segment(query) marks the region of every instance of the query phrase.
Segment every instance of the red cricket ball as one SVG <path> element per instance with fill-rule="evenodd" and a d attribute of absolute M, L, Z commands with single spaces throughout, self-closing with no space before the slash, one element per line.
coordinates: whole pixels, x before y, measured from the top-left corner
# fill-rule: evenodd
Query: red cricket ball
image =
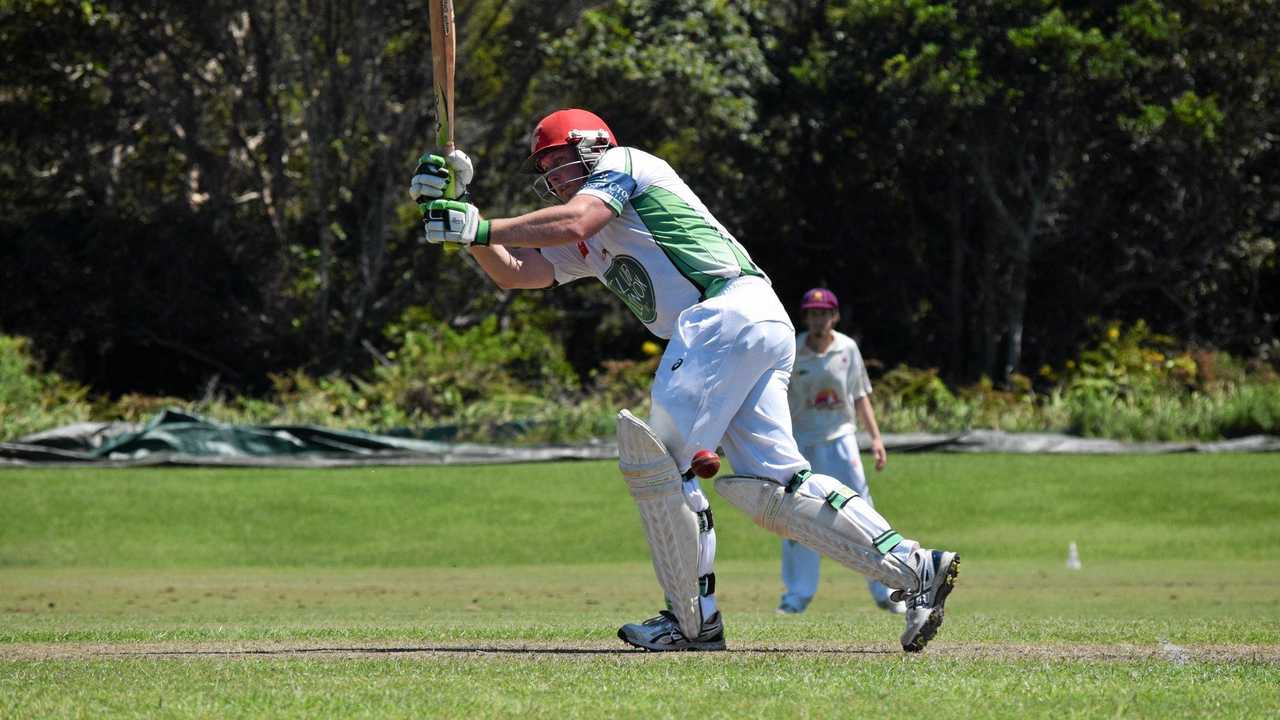
<path fill-rule="evenodd" d="M 720 459 L 716 453 L 709 450 L 703 449 L 695 453 L 692 459 L 691 466 L 694 474 L 701 478 L 711 478 L 720 470 Z"/>

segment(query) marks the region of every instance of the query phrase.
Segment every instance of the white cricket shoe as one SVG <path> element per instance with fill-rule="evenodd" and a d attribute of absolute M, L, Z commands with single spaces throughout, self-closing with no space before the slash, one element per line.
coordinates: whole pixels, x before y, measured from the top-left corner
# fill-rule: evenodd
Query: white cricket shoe
<path fill-rule="evenodd" d="M 664 609 L 659 615 L 643 622 L 624 625 L 618 631 L 618 637 L 632 646 L 652 651 L 669 651 L 696 650 L 717 651 L 726 649 L 720 612 L 716 612 L 709 618 L 704 620 L 699 635 L 692 640 L 686 639 L 680 629 L 678 619 L 670 612 Z"/>
<path fill-rule="evenodd" d="M 913 554 L 918 563 L 916 572 L 920 580 L 919 590 L 909 593 L 898 589 L 890 596 L 893 601 L 906 601 L 906 629 L 900 639 L 905 652 L 920 652 L 936 634 L 944 619 L 944 603 L 953 588 L 958 573 L 959 555 L 955 553 L 921 548 Z"/>

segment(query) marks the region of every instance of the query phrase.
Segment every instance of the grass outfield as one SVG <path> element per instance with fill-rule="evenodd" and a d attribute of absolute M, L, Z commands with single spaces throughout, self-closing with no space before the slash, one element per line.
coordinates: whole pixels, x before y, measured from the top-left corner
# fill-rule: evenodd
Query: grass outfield
<path fill-rule="evenodd" d="M 871 485 L 878 506 L 904 534 L 961 551 L 965 562 L 940 635 L 921 656 L 906 656 L 896 648 L 901 621 L 872 608 L 861 579 L 828 562 L 818 597 L 805 615 L 777 617 L 777 541 L 713 495 L 719 542 L 717 570 L 730 653 L 659 655 L 629 650 L 612 635 L 618 624 L 652 615 L 659 600 L 637 514 L 611 462 L 489 467 L 325 470 L 0 470 L 0 717 L 65 716 L 600 717 L 842 717 L 866 711 L 970 717 L 1005 716 L 1274 717 L 1280 710 L 1280 455 L 1073 457 L 898 454 Z M 1063 563 L 1070 541 L 1078 542 L 1084 569 L 1068 571 Z"/>

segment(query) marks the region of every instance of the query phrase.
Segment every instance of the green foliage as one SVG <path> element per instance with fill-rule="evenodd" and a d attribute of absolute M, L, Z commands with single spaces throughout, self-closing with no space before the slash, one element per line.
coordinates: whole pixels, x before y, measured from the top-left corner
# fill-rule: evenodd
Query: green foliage
<path fill-rule="evenodd" d="M 1234 437 L 1260 433 L 1275 433 L 1280 426 L 1280 383 L 1272 382 L 1267 384 L 1248 384 L 1239 386 L 1211 408 L 1209 420 L 1206 424 L 1216 432 L 1226 437 Z"/>
<path fill-rule="evenodd" d="M 560 105 L 586 105 L 607 119 L 623 143 L 651 151 L 670 161 L 723 221 L 729 221 L 738 210 L 733 196 L 726 193 L 744 180 L 743 166 L 733 160 L 735 155 L 765 151 L 758 128 L 767 109 L 760 106 L 759 95 L 777 82 L 764 50 L 770 41 L 770 28 L 763 22 L 764 2 L 707 2 L 703 0 L 614 0 L 588 9 L 574 29 L 547 45 L 547 67 L 538 82 L 538 96 L 550 95 Z"/>
<path fill-rule="evenodd" d="M 567 428 L 557 432 L 544 431 L 544 435 L 585 432 L 596 427 L 592 419 L 569 420 L 555 411 L 579 390 L 576 375 L 565 359 L 562 348 L 546 333 L 528 324 L 499 328 L 495 316 L 463 330 L 451 328 L 419 308 L 411 308 L 385 332 L 395 345 L 365 377 L 325 376 L 317 379 L 299 370 L 273 376 L 273 394 L 264 400 L 240 399 L 197 408 L 217 418 L 260 423 L 304 423 L 346 428 L 383 430 L 457 424 L 461 439 L 495 440 L 496 427 L 515 421 L 551 419 Z"/>
<path fill-rule="evenodd" d="M 414 309 L 388 332 L 402 340 L 367 377 L 311 376 L 300 370 L 274 375 L 272 394 L 262 398 L 210 396 L 196 401 L 134 394 L 88 403 L 87 389 L 37 371 L 22 339 L 0 339 L 0 409 L 4 410 L 7 438 L 90 417 L 142 422 L 166 407 L 178 407 L 226 422 L 253 424 L 312 424 L 339 428 L 381 430 L 447 428 L 445 438 L 486 442 L 544 443 L 575 442 L 613 435 L 615 412 L 624 407 L 642 414 L 648 413 L 649 389 L 661 349 L 654 343 L 645 344 L 646 359 L 605 361 L 581 386 L 557 343 L 544 333 L 530 327 L 498 329 L 492 318 L 465 330 L 455 330 Z M 1099 324 L 1098 339 L 1057 370 L 1045 365 L 1035 380 L 1015 373 L 1003 387 L 985 379 L 970 385 L 949 388 L 935 368 L 917 369 L 901 364 L 876 379 L 873 399 L 882 432 L 956 432 L 985 427 L 1012 432 L 1061 432 L 1126 440 L 1208 440 L 1280 432 L 1280 376 L 1264 362 L 1243 363 L 1223 352 L 1189 351 L 1140 322 L 1131 325 Z"/>
<path fill-rule="evenodd" d="M 1225 118 L 1214 97 L 1201 97 L 1189 89 L 1171 101 L 1172 114 L 1184 125 L 1194 130 L 1206 140 L 1215 140 L 1218 129 L 1223 123 Z"/>
<path fill-rule="evenodd" d="M 597 398 L 583 395 L 576 375 L 566 360 L 561 346 L 544 332 L 529 324 L 514 324 L 501 329 L 493 316 L 465 329 L 454 329 L 419 308 L 412 308 L 385 331 L 395 345 L 365 377 L 333 375 L 314 377 L 300 369 L 272 375 L 272 393 L 262 398 L 212 396 L 194 402 L 175 398 L 126 395 L 114 402 L 102 402 L 97 414 L 140 423 L 167 406 L 186 409 L 224 422 L 254 424 L 310 424 L 347 429 L 394 430 L 451 426 L 451 440 L 550 442 L 583 439 L 612 433 L 613 401 L 630 394 L 631 379 Z"/>
<path fill-rule="evenodd" d="M 877 408 L 878 424 L 883 432 L 950 432 L 978 428 L 996 429 L 1011 432 L 1040 432 L 1061 429 L 1064 424 L 1063 407 L 1057 394 L 1039 395 L 1033 391 L 1031 381 L 1024 376 L 1015 374 L 1008 389 L 997 388 L 989 379 L 951 391 L 938 375 L 937 369 L 921 370 L 899 365 L 876 382 L 873 398 Z"/>
<path fill-rule="evenodd" d="M 1116 325 L 1107 326 L 1095 344 L 1082 351 L 1077 359 L 1066 363 L 1062 384 L 1064 400 L 1070 411 L 1069 430 L 1085 436 L 1110 436 L 1142 440 L 1209 439 L 1217 436 L 1217 429 L 1206 423 L 1212 409 L 1230 394 L 1205 395 L 1197 384 L 1198 367 L 1189 352 L 1179 352 L 1175 339 L 1152 332 L 1145 322 L 1139 321 L 1126 329 Z"/>
<path fill-rule="evenodd" d="M 1083 436 L 1146 441 L 1211 440 L 1254 434 L 1280 434 L 1280 378 L 1265 364 L 1244 365 L 1226 353 L 1187 350 L 1171 337 L 1153 332 L 1143 320 L 1128 326 L 1099 323 L 1098 338 L 1057 371 L 1045 365 L 1036 380 L 1014 373 L 1008 386 L 1001 388 L 986 379 L 952 392 L 938 376 L 937 369 L 919 370 L 900 365 L 877 380 L 875 396 L 880 427 L 885 432 L 929 431 L 950 432 L 979 428 L 1013 431 L 1067 432 Z"/>
<path fill-rule="evenodd" d="M 959 402 L 939 376 L 936 368 L 921 370 L 900 365 L 887 373 L 877 382 L 874 396 L 882 432 L 901 432 L 911 430 L 939 430 L 943 428 L 964 427 L 971 425 L 969 408 Z"/>
<path fill-rule="evenodd" d="M 614 92 L 631 94 L 631 102 L 661 102 L 667 110 L 663 131 L 678 137 L 694 118 L 707 127 L 699 128 L 698 136 L 709 129 L 747 135 L 758 119 L 753 93 L 772 79 L 757 38 L 752 36 L 750 21 L 759 3 L 709 3 L 696 0 L 634 0 L 610 3 L 586 11 L 573 33 L 552 43 L 547 51 L 555 61 L 548 70 L 578 83 L 594 83 L 609 77 Z M 685 99 L 679 105 L 666 102 L 676 89 Z M 608 92 L 606 87 L 596 87 L 593 94 Z"/>
<path fill-rule="evenodd" d="M 1036 393 L 1020 389 L 1017 373 L 1070 356 L 1093 314 L 1168 328 L 1186 340 L 1249 357 L 1274 350 L 1280 271 L 1276 250 L 1280 17 L 1275 0 L 1241 3 L 1134 0 L 1110 4 L 1009 0 L 835 0 L 819 3 L 704 0 L 474 0 L 459 15 L 459 139 L 482 168 L 473 187 L 487 217 L 531 209 L 524 182 L 512 178 L 534 120 L 549 108 L 583 104 L 606 116 L 623 141 L 663 154 L 791 299 L 816 281 L 829 282 L 889 366 L 938 367 L 936 376 L 972 384 L 886 402 L 896 427 L 1074 428 L 1087 433 L 1140 435 L 1144 416 L 1200 417 L 1168 432 L 1195 435 L 1267 424 L 1268 393 L 1163 377 L 1117 357 L 1115 370 L 1035 376 Z M 533 416 L 556 436 L 603 425 L 616 378 L 590 378 L 645 332 L 603 288 L 566 287 L 538 295 L 500 291 L 480 281 L 464 255 L 420 246 L 417 212 L 403 192 L 403 175 L 431 134 L 429 43 L 420 3 L 312 3 L 304 13 L 276 1 L 149 5 L 21 0 L 0 5 L 0 118 L 0 325 L 55 356 L 64 375 L 114 396 L 117 415 L 139 420 L 174 392 L 221 417 L 377 426 L 450 422 L 482 427 Z M 501 331 L 538 308 L 529 323 L 551 336 L 549 365 L 568 359 L 593 389 L 585 391 L 559 371 L 464 335 L 486 316 Z M 443 325 L 383 339 L 381 331 L 418 303 Z M 261 399 L 191 398 L 217 378 Z M 1142 397 L 1202 393 L 1203 413 L 1188 400 L 1158 408 Z M 483 357 L 495 370 L 453 364 L 460 353 Z M 627 403 L 643 402 L 645 393 L 626 388 Z M 378 352 L 417 355 L 409 365 Z"/>
<path fill-rule="evenodd" d="M 388 327 L 387 336 L 401 339 L 401 348 L 387 355 L 395 364 L 384 364 L 375 370 L 375 379 L 390 384 L 401 382 L 415 384 L 398 399 L 413 407 L 407 396 L 430 387 L 435 397 L 419 407 L 423 412 L 432 413 L 437 407 L 456 412 L 465 404 L 485 395 L 533 388 L 550 399 L 576 387 L 576 376 L 564 357 L 563 349 L 542 329 L 526 322 L 515 321 L 500 328 L 496 317 L 489 317 L 461 332 L 433 319 L 423 308 L 410 308 L 398 323 Z"/>
<path fill-rule="evenodd" d="M 0 441 L 15 439 L 26 434 L 52 428 L 62 424 L 86 420 L 90 417 L 90 406 L 86 399 L 89 390 L 52 372 L 42 372 L 26 338 L 0 335 Z"/>
<path fill-rule="evenodd" d="M 1117 3 L 1058 3 L 1041 0 L 834 0 L 818 3 L 704 0 L 473 0 L 458 15 L 459 140 L 481 169 L 472 187 L 487 217 L 531 209 L 526 183 L 512 177 L 535 118 L 554 107 L 587 106 L 605 115 L 623 140 L 667 158 L 790 298 L 821 278 L 841 295 L 889 365 L 938 366 L 943 377 L 1008 385 L 1010 374 L 1072 353 L 1090 315 L 1149 320 L 1190 340 L 1252 356 L 1275 339 L 1277 144 L 1280 15 L 1275 0 L 1245 3 L 1133 0 Z M 403 176 L 430 136 L 432 105 L 427 29 L 420 3 L 398 1 L 364 6 L 320 0 L 301 12 L 277 1 L 150 4 L 19 0 L 1 5 L 0 97 L 0 325 L 57 357 L 63 373 L 102 392 L 196 395 L 215 376 L 248 392 L 267 392 L 272 374 L 374 378 L 368 341 L 387 351 L 379 333 L 415 303 L 455 329 L 493 313 L 502 327 L 529 304 L 477 281 L 463 257 L 418 245 L 418 214 L 403 192 Z M 561 342 L 573 338 L 569 359 L 582 376 L 644 333 L 605 292 L 564 287 L 540 299 L 555 322 L 538 323 Z M 164 373 L 122 371 L 163 355 Z M 344 396 L 337 386 L 304 391 Z M 430 398 L 457 409 L 459 398 Z"/>
<path fill-rule="evenodd" d="M 1189 353 L 1178 353 L 1174 338 L 1152 332 L 1144 321 L 1139 321 L 1126 329 L 1114 324 L 1108 326 L 1094 345 L 1082 351 L 1077 360 L 1067 362 L 1065 384 L 1069 394 L 1095 395 L 1111 399 L 1129 399 L 1163 390 L 1174 390 L 1194 386 L 1198 368 Z"/>

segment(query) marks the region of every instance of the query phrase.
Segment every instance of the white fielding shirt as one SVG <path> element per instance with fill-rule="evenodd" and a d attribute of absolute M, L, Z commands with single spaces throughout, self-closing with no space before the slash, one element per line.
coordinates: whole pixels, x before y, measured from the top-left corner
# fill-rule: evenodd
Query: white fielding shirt
<path fill-rule="evenodd" d="M 797 337 L 797 352 L 788 395 L 795 439 L 801 447 L 817 445 L 856 432 L 855 400 L 871 393 L 872 389 L 858 346 L 853 339 L 839 332 L 834 332 L 834 339 L 825 352 L 817 353 L 807 346 L 807 331 Z"/>
<path fill-rule="evenodd" d="M 712 215 L 666 161 L 636 148 L 616 147 L 605 152 L 579 193 L 598 197 L 609 205 L 617 217 L 586 241 L 541 249 L 542 255 L 554 265 L 556 282 L 562 284 L 594 276 L 611 289 L 658 338 L 669 339 L 681 312 L 701 301 L 719 295 L 728 281 L 743 276 L 767 277 L 752 261 L 746 250 Z"/>

